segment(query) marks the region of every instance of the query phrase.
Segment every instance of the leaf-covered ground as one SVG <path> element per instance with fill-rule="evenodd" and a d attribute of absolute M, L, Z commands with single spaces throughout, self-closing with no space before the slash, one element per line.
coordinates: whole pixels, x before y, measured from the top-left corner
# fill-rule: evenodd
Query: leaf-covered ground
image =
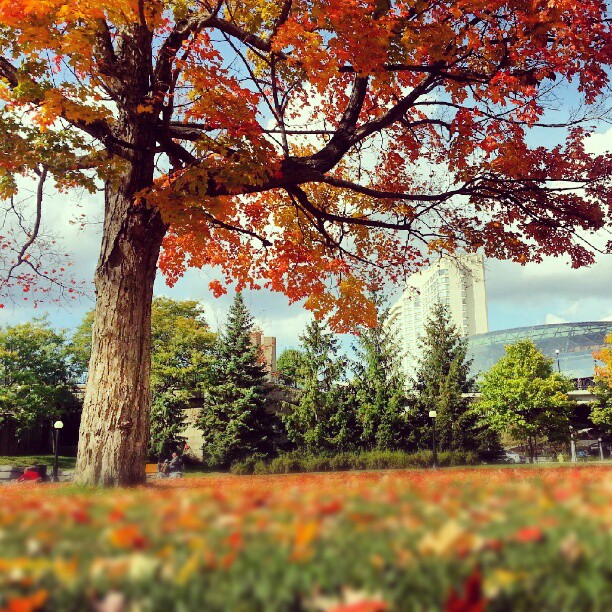
<path fill-rule="evenodd" d="M 100 610 L 104 612 L 160 610 L 350 610 L 355 612 L 369 610 L 612 610 L 612 465 L 561 468 L 458 469 L 264 476 L 213 476 L 159 482 L 134 490 L 84 490 L 64 485 L 9 485 L 0 487 L 0 610 Z"/>

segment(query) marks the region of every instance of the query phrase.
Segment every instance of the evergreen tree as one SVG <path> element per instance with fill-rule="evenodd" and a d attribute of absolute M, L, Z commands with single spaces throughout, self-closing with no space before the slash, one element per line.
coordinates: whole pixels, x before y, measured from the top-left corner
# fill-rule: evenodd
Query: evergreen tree
<path fill-rule="evenodd" d="M 211 369 L 211 376 L 204 394 L 204 406 L 198 423 L 203 432 L 203 449 L 205 457 L 211 465 L 226 467 L 253 454 L 268 456 L 274 451 L 275 417 L 266 410 L 265 369 L 261 362 L 260 349 L 252 343 L 253 321 L 246 308 L 241 294 L 237 293 L 229 314 L 226 329 L 219 337 L 215 350 L 215 361 Z"/>
<path fill-rule="evenodd" d="M 462 394 L 474 391 L 474 381 L 469 374 L 471 362 L 466 359 L 467 351 L 467 342 L 459 334 L 456 328 L 452 323 L 447 308 L 438 302 L 432 309 L 425 325 L 425 335 L 419 340 L 422 353 L 414 383 L 415 403 L 410 418 L 413 440 L 418 447 L 430 448 L 432 422 L 428 417 L 429 410 L 437 411 L 436 424 L 437 446 L 439 450 L 473 450 L 482 451 L 491 446 L 499 447 L 497 437 L 479 424 L 477 417 L 470 408 L 469 400 Z"/>
<path fill-rule="evenodd" d="M 170 389 L 156 392 L 153 398 L 151 413 L 151 426 L 149 448 L 149 456 L 158 460 L 171 457 L 172 452 L 178 452 L 184 448 L 187 439 L 183 434 L 186 425 L 185 408 L 189 406 L 189 400 L 190 394 L 187 392 Z"/>
<path fill-rule="evenodd" d="M 406 394 L 406 382 L 399 366 L 398 351 L 390 336 L 390 331 L 385 325 L 388 314 L 386 310 L 381 312 L 377 327 L 362 329 L 354 347 L 358 359 L 352 366 L 355 376 L 353 383 L 357 408 L 357 417 L 361 430 L 361 443 L 367 449 L 396 449 L 405 448 L 407 444 L 406 433 L 406 417 L 405 412 L 408 405 Z"/>
<path fill-rule="evenodd" d="M 314 319 L 307 327 L 304 334 L 300 336 L 302 356 L 298 384 L 303 392 L 298 406 L 283 417 L 288 437 L 300 451 L 313 454 L 337 451 L 341 448 L 348 451 L 351 447 L 350 441 L 356 437 L 353 427 L 354 420 L 346 411 L 346 392 L 340 385 L 346 371 L 346 358 L 338 357 L 339 343 L 334 334 L 325 330 L 323 325 Z"/>

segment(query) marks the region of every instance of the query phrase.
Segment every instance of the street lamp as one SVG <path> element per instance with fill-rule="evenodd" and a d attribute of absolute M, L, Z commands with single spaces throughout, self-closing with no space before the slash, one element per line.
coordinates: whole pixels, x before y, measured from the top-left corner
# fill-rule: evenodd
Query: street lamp
<path fill-rule="evenodd" d="M 572 462 L 576 462 L 576 450 L 574 434 L 574 428 L 571 426 L 569 427 L 570 431 L 570 442 L 571 460 Z"/>
<path fill-rule="evenodd" d="M 602 439 L 600 436 L 598 439 L 598 445 L 600 458 L 603 462 L 604 459 L 604 456 L 602 443 Z"/>
<path fill-rule="evenodd" d="M 53 477 L 53 482 L 59 482 L 58 471 L 58 461 L 59 439 L 59 433 L 63 426 L 63 422 L 59 420 L 54 423 L 53 427 L 55 431 L 55 452 L 54 456 Z"/>
<path fill-rule="evenodd" d="M 429 410 L 429 416 L 433 421 L 432 438 L 433 436 L 433 464 L 432 466 L 435 470 L 437 467 L 437 458 L 436 435 L 436 424 L 437 410 Z"/>
<path fill-rule="evenodd" d="M 560 359 L 559 357 L 560 351 L 561 350 L 557 349 L 555 351 L 556 358 L 557 360 L 558 372 L 561 373 L 560 364 Z"/>

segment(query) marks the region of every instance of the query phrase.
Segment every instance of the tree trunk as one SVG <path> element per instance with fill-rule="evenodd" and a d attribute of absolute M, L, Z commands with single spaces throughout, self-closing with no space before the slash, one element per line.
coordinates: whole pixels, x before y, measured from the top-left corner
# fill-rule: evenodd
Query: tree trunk
<path fill-rule="evenodd" d="M 529 435 L 527 444 L 528 448 L 528 452 L 529 462 L 531 464 L 535 463 L 535 448 L 534 439 L 530 436 Z"/>
<path fill-rule="evenodd" d="M 158 212 L 145 204 L 134 201 L 134 194 L 152 181 L 152 163 L 132 166 L 119 185 L 107 185 L 105 198 L 106 208 L 101 253 L 95 277 L 97 299 L 92 335 L 92 350 L 79 437 L 76 480 L 80 484 L 111 486 L 130 486 L 145 482 L 146 453 L 149 433 L 150 397 L 150 358 L 151 306 L 157 261 L 165 229 Z"/>

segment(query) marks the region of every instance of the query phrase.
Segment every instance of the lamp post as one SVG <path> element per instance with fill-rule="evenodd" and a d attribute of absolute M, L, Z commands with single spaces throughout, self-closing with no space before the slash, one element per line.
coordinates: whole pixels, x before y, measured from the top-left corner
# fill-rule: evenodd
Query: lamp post
<path fill-rule="evenodd" d="M 429 416 L 433 421 L 432 437 L 433 447 L 433 463 L 432 468 L 435 469 L 437 468 L 437 458 L 436 435 L 436 423 L 437 411 L 433 410 L 429 410 Z"/>
<path fill-rule="evenodd" d="M 54 455 L 53 478 L 54 483 L 59 481 L 58 472 L 58 461 L 59 439 L 59 433 L 63 426 L 63 422 L 59 420 L 53 424 L 55 432 L 55 451 Z"/>
<path fill-rule="evenodd" d="M 603 450 L 602 439 L 600 436 L 598 439 L 598 446 L 599 450 L 600 460 L 604 461 L 604 455 Z"/>
<path fill-rule="evenodd" d="M 559 357 L 560 351 L 561 350 L 557 349 L 555 351 L 556 358 L 557 360 L 558 372 L 561 373 L 560 364 L 560 359 Z"/>

